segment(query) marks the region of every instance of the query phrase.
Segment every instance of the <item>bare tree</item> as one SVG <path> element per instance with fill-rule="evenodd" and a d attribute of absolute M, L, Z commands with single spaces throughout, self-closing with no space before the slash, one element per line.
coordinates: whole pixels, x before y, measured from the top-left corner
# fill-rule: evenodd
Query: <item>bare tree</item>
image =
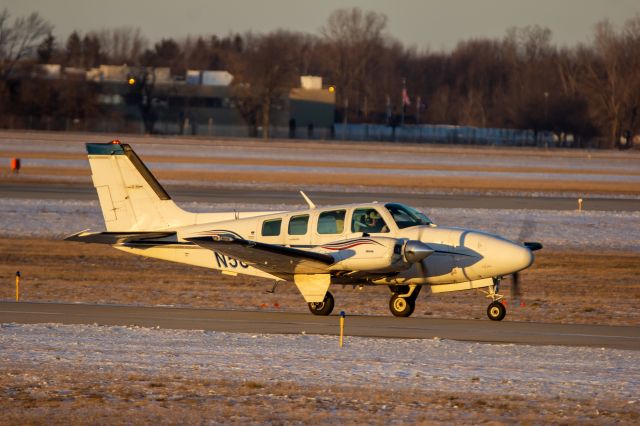
<path fill-rule="evenodd" d="M 120 64 L 137 65 L 142 54 L 148 46 L 148 41 L 141 33 L 139 28 L 124 26 L 112 29 L 105 29 L 91 35 L 96 37 L 102 49 L 106 59 L 111 64 Z"/>
<path fill-rule="evenodd" d="M 25 17 L 20 17 L 15 19 L 11 25 L 10 21 L 10 15 L 6 7 L 0 14 L 0 79 L 5 80 L 11 73 L 17 63 L 24 58 L 33 54 L 42 40 L 50 34 L 53 28 L 50 24 L 40 17 L 37 11 Z"/>
<path fill-rule="evenodd" d="M 600 22 L 596 25 L 593 49 L 583 48 L 579 49 L 580 77 L 582 88 L 589 102 L 592 118 L 604 129 L 607 136 L 604 147 L 618 146 L 621 136 L 637 131 L 639 116 L 640 96 L 637 92 L 640 88 L 640 83 L 638 75 L 640 62 L 637 56 L 640 52 L 640 14 L 626 23 L 622 31 L 617 32 L 612 23 L 606 20 Z"/>
<path fill-rule="evenodd" d="M 245 39 L 246 45 L 242 55 L 234 70 L 234 102 L 239 105 L 244 105 L 241 111 L 247 111 L 245 118 L 260 120 L 262 125 L 262 137 L 268 139 L 274 107 L 280 107 L 288 90 L 294 85 L 296 74 L 294 55 L 299 39 L 295 33 L 283 31 L 277 31 L 266 35 L 260 36 L 247 35 Z"/>
<path fill-rule="evenodd" d="M 338 105 L 349 105 L 344 112 L 348 116 L 352 105 L 363 105 L 365 97 L 371 98 L 371 92 L 376 87 L 375 82 L 367 78 L 378 66 L 376 60 L 382 52 L 384 43 L 384 33 L 387 23 L 386 15 L 370 11 L 364 12 L 358 8 L 335 10 L 329 17 L 325 26 L 321 31 L 328 51 L 325 59 L 329 67 L 330 74 L 335 80 Z M 399 82 L 404 76 L 397 76 Z"/>

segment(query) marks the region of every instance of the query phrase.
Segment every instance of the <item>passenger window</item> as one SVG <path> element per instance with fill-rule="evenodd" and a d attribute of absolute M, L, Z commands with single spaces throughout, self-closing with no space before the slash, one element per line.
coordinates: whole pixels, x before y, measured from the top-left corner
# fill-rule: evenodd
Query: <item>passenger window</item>
<path fill-rule="evenodd" d="M 280 235 L 282 219 L 275 219 L 271 220 L 266 220 L 263 222 L 261 236 L 276 236 Z"/>
<path fill-rule="evenodd" d="M 375 233 L 384 233 L 389 232 L 389 228 L 377 210 L 370 208 L 361 208 L 355 210 L 352 216 L 352 223 L 351 228 L 352 232 Z"/>
<path fill-rule="evenodd" d="M 343 233 L 344 229 L 344 221 L 346 213 L 346 210 L 337 210 L 331 211 L 324 212 L 319 215 L 317 229 L 318 234 L 339 234 Z"/>
<path fill-rule="evenodd" d="M 309 219 L 309 215 L 302 215 L 300 216 L 295 216 L 290 218 L 288 228 L 288 235 L 305 235 L 307 232 L 308 223 Z"/>

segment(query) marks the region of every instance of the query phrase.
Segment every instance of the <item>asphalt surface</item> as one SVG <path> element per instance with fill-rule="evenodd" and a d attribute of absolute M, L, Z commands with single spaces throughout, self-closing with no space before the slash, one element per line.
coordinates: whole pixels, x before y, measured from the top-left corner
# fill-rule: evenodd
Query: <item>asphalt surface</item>
<path fill-rule="evenodd" d="M 314 334 L 335 335 L 339 333 L 339 317 L 335 314 L 328 317 L 320 317 L 309 314 L 247 311 L 234 311 L 162 307 L 14 302 L 0 302 L 0 323 L 44 323 L 89 324 L 152 327 L 230 332 L 270 334 Z M 434 319 L 426 318 L 397 318 L 390 316 L 346 316 L 345 335 L 386 338 L 408 338 L 423 339 L 438 338 L 465 341 L 509 344 L 584 346 L 633 350 L 640 350 L 640 327 L 513 322 L 508 321 L 498 322 L 475 320 Z"/>
<path fill-rule="evenodd" d="M 577 208 L 576 198 L 462 194 L 413 194 L 393 192 L 351 192 L 329 191 L 309 191 L 308 194 L 317 205 L 330 205 L 377 201 L 394 201 L 412 205 L 439 208 L 475 208 L 508 209 L 573 210 Z M 304 205 L 304 202 L 297 190 L 261 190 L 257 188 L 244 188 L 172 187 L 168 186 L 167 190 L 177 202 L 203 202 Z M 73 200 L 97 200 L 96 192 L 91 184 L 44 184 L 0 183 L 0 198 L 58 199 Z M 584 210 L 615 211 L 640 211 L 640 199 L 600 198 L 584 198 Z"/>

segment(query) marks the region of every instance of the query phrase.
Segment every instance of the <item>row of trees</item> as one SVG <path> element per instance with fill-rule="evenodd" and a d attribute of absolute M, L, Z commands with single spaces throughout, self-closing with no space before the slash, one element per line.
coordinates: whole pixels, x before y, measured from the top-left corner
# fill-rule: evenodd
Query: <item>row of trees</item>
<path fill-rule="evenodd" d="M 62 64 L 67 67 L 88 68 L 103 64 L 126 64 L 144 67 L 170 67 L 175 75 L 183 73 L 188 69 L 227 69 L 233 74 L 238 107 L 245 117 L 268 127 L 272 107 L 285 92 L 298 84 L 298 75 L 322 75 L 325 82 L 336 87 L 337 121 L 398 124 L 400 116 L 405 123 L 427 123 L 550 130 L 560 134 L 572 134 L 581 139 L 601 137 L 608 148 L 618 144 L 622 136 L 640 134 L 640 15 L 632 18 L 619 29 L 606 20 L 596 24 L 591 42 L 563 48 L 553 45 L 551 30 L 537 26 L 511 29 L 502 39 L 474 39 L 461 42 L 450 52 L 432 52 L 405 46 L 387 33 L 386 15 L 354 9 L 335 10 L 317 35 L 279 30 L 265 34 L 233 34 L 223 37 L 187 37 L 181 40 L 163 39 L 151 45 L 137 29 L 121 28 L 80 34 L 74 31 L 64 42 L 51 36 L 52 27 L 36 14 L 12 20 L 6 10 L 0 14 L 0 94 L 11 92 L 10 81 L 16 67 L 29 62 Z M 7 109 L 7 100 L 19 102 L 19 93 L 10 93 L 2 108 Z"/>

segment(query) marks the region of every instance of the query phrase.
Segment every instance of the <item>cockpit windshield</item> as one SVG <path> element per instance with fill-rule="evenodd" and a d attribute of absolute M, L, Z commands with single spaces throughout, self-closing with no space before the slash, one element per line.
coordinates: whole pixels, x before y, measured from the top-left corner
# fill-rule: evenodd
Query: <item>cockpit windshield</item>
<path fill-rule="evenodd" d="M 428 225 L 432 224 L 431 220 L 425 215 L 417 210 L 399 203 L 391 203 L 384 205 L 391 214 L 399 229 L 402 229 L 419 225 Z"/>

